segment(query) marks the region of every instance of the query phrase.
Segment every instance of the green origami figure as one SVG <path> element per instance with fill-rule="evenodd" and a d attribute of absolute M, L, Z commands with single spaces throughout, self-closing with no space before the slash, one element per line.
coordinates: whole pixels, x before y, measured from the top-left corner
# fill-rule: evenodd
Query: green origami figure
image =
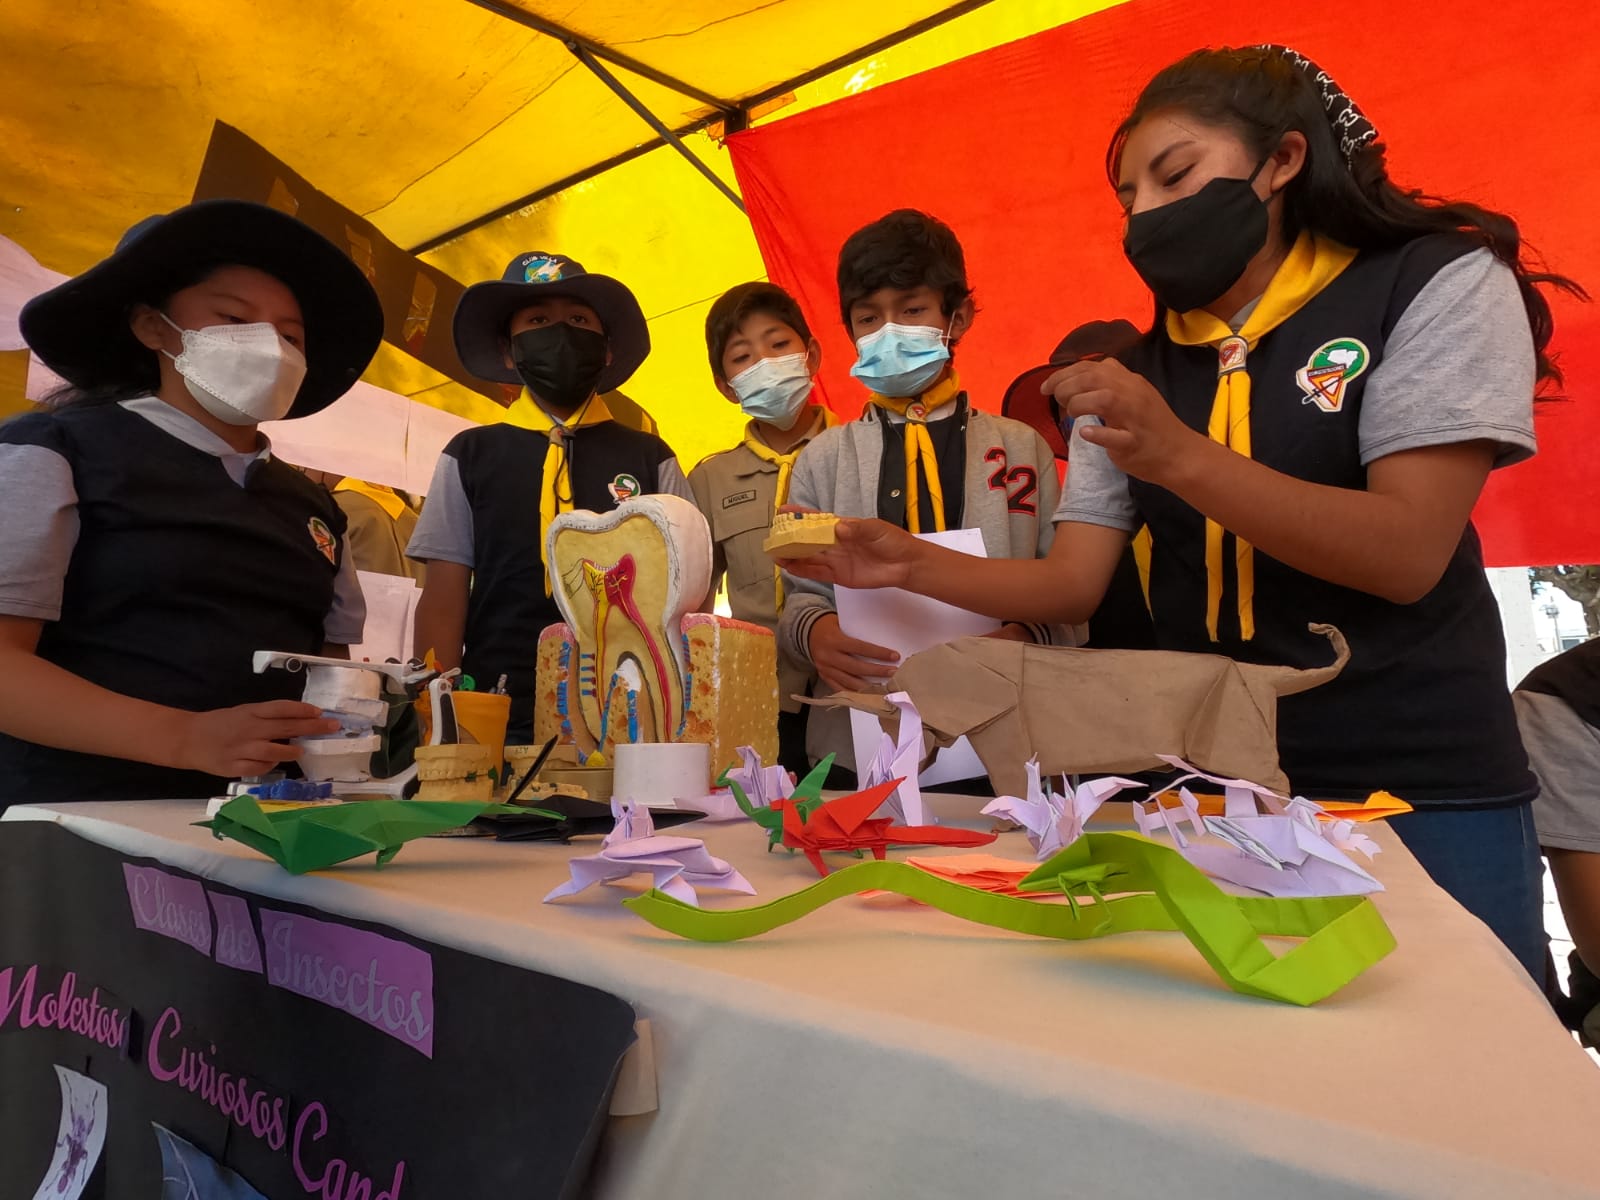
<path fill-rule="evenodd" d="M 1312 1004 L 1338 991 L 1395 948 L 1394 938 L 1371 899 L 1364 896 L 1291 899 L 1231 896 L 1170 847 L 1130 833 L 1088 833 L 1044 863 L 1020 883 L 1022 890 L 1064 893 L 1072 903 L 1062 906 L 986 892 L 943 879 L 905 863 L 882 861 L 851 866 L 793 894 L 757 907 L 715 911 L 688 906 L 657 890 L 624 901 L 624 905 L 659 928 L 696 941 L 731 941 L 759 935 L 798 919 L 836 899 L 866 891 L 890 891 L 921 901 L 950 915 L 989 926 L 1053 939 L 1082 940 L 1131 931 L 1170 930 L 1182 932 L 1229 987 L 1244 994 L 1301 1005 Z M 1267 935 L 1304 939 L 1280 955 L 1263 939 Z"/>
<path fill-rule="evenodd" d="M 731 768 L 727 768 L 718 778 L 717 783 L 732 790 L 736 802 L 743 813 L 767 832 L 769 840 L 768 851 L 782 843 L 782 818 L 783 808 L 779 805 L 760 807 L 753 805 L 739 783 L 730 777 Z M 811 770 L 782 804 L 794 804 L 803 822 L 807 820 L 812 812 L 823 803 L 821 792 L 836 756 L 830 753 Z"/>
<path fill-rule="evenodd" d="M 264 811 L 253 796 L 243 795 L 227 802 L 211 820 L 195 823 L 212 830 L 217 839 L 230 838 L 274 859 L 293 875 L 319 870 L 375 852 L 378 867 L 388 863 L 406 841 L 463 827 L 482 815 L 539 815 L 559 820 L 562 815 L 541 809 L 484 802 L 371 800 Z"/>

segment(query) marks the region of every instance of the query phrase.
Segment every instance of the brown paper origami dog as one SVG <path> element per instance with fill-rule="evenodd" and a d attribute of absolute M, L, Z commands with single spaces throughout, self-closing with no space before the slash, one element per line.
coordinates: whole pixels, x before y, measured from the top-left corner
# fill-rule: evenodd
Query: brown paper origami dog
<path fill-rule="evenodd" d="M 895 674 L 886 691 L 908 693 L 920 713 L 933 750 L 967 735 L 998 794 L 1026 795 L 1025 762 L 1037 754 L 1043 774 L 1113 774 L 1166 768 L 1158 755 L 1176 755 L 1209 773 L 1252 781 L 1281 792 L 1290 786 L 1279 764 L 1276 737 L 1277 699 L 1314 688 L 1338 676 L 1350 654 L 1343 635 L 1331 625 L 1311 624 L 1308 629 L 1329 639 L 1336 658 L 1327 668 L 1302 669 L 1241 663 L 1220 655 L 1162 651 L 1097 650 L 1042 646 L 981 637 L 965 638 L 912 655 Z M 840 693 L 808 701 L 822 707 L 847 707 L 892 720 L 898 711 L 880 695 Z"/>

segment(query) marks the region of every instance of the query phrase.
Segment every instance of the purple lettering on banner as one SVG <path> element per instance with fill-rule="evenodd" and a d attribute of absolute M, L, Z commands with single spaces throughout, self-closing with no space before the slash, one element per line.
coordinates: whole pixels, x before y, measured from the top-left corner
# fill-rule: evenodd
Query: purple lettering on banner
<path fill-rule="evenodd" d="M 182 942 L 209 957 L 212 945 L 211 914 L 204 889 L 198 881 L 171 874 L 156 868 L 135 866 L 124 862 L 123 867 L 132 915 L 137 928 L 153 931 Z"/>
<path fill-rule="evenodd" d="M 38 964 L 32 964 L 19 980 L 15 979 L 15 967 L 0 969 L 0 1030 L 5 1030 L 15 1014 L 19 1029 L 37 1028 L 66 1030 L 113 1049 L 126 1047 L 129 1019 L 109 994 L 103 994 L 98 987 L 90 987 L 86 994 L 78 990 L 81 986 L 74 971 L 65 970 L 55 991 L 38 994 L 40 969 Z"/>
<path fill-rule="evenodd" d="M 410 944 L 345 925 L 262 908 L 260 912 L 268 983 L 346 1012 L 432 1058 L 434 1025 L 432 955 Z"/>
<path fill-rule="evenodd" d="M 216 916 L 216 959 L 219 963 L 245 971 L 263 973 L 261 952 L 247 902 L 241 897 L 206 891 Z"/>

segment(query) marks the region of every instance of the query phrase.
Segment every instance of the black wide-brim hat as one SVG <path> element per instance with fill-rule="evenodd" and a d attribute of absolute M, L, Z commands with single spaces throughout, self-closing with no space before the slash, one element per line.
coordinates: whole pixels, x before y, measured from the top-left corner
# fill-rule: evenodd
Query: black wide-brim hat
<path fill-rule="evenodd" d="M 588 273 L 580 262 L 557 254 L 530 250 L 512 260 L 500 280 L 477 284 L 465 290 L 458 303 L 453 322 L 454 343 L 463 365 L 474 377 L 517 385 L 523 381 L 515 369 L 505 365 L 502 339 L 506 337 L 509 321 L 517 311 L 543 298 L 568 297 L 584 302 L 596 312 L 606 336 L 611 359 L 599 379 L 596 391 L 603 394 L 618 388 L 632 376 L 650 353 L 649 327 L 638 301 L 626 286 L 612 277 Z"/>
<path fill-rule="evenodd" d="M 1064 461 L 1069 457 L 1068 443 L 1057 401 L 1040 390 L 1052 374 L 1082 359 L 1093 357 L 1116 357 L 1134 345 L 1143 335 L 1127 320 L 1089 322 L 1076 328 L 1060 341 L 1047 364 L 1032 368 L 1017 377 L 1006 390 L 1002 403 L 1002 415 L 1025 423 L 1041 435 L 1057 458 Z"/>
<path fill-rule="evenodd" d="M 377 296 L 364 274 L 344 252 L 304 223 L 262 204 L 232 200 L 201 201 L 139 222 L 124 235 L 111 257 L 26 303 L 20 314 L 20 329 L 31 350 L 54 372 L 81 389 L 115 384 L 136 378 L 154 352 L 135 339 L 128 322 L 134 305 L 159 301 L 175 281 L 192 282 L 196 270 L 233 265 L 253 267 L 281 281 L 296 297 L 304 322 L 307 371 L 287 418 L 303 417 L 321 410 L 346 393 L 366 369 L 383 338 L 384 316 Z"/>

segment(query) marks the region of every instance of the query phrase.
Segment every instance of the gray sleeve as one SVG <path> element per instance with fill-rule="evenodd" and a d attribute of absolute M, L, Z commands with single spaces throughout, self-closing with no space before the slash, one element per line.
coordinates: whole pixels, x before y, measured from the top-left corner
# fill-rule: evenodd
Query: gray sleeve
<path fill-rule="evenodd" d="M 779 647 L 797 662 L 810 664 L 809 642 L 811 631 L 818 620 L 836 610 L 832 585 L 794 576 L 785 571 L 782 575 L 785 600 L 777 631 Z M 830 511 L 830 506 L 821 502 L 816 469 L 819 459 L 811 450 L 815 442 L 797 457 L 790 484 L 788 500 L 793 505 Z"/>
<path fill-rule="evenodd" d="M 1083 421 L 1074 423 L 1069 445 L 1069 466 L 1060 502 L 1052 518 L 1055 523 L 1074 522 L 1104 526 L 1132 533 L 1138 528 L 1139 521 L 1129 488 L 1127 476 L 1113 465 L 1104 449 L 1083 440 L 1080 432 Z"/>
<path fill-rule="evenodd" d="M 1497 443 L 1496 468 L 1531 458 L 1536 449 L 1532 409 L 1536 369 L 1531 331 L 1513 272 L 1487 249 L 1479 249 L 1448 264 L 1420 291 L 1396 324 L 1365 388 L 1359 422 L 1359 442 L 1362 465 L 1404 450 L 1482 440 Z"/>
<path fill-rule="evenodd" d="M 0 614 L 50 621 L 60 618 L 64 581 L 79 532 L 76 491 L 70 463 L 53 450 L 36 444 L 0 444 L 0 510 L 5 513 L 5 535 L 0 540 Z"/>
<path fill-rule="evenodd" d="M 346 543 L 335 585 L 334 599 L 324 624 L 324 641 L 329 644 L 349 646 L 361 644 L 366 616 L 366 605 L 357 574 L 354 556 Z"/>
<path fill-rule="evenodd" d="M 663 460 L 658 469 L 657 492 L 674 495 L 693 503 L 697 503 L 694 493 L 676 457 Z"/>
<path fill-rule="evenodd" d="M 406 551 L 408 557 L 424 562 L 434 560 L 453 562 L 470 568 L 474 566 L 474 528 L 472 512 L 461 482 L 458 461 L 449 453 L 442 453 L 438 459 L 426 498 Z"/>

